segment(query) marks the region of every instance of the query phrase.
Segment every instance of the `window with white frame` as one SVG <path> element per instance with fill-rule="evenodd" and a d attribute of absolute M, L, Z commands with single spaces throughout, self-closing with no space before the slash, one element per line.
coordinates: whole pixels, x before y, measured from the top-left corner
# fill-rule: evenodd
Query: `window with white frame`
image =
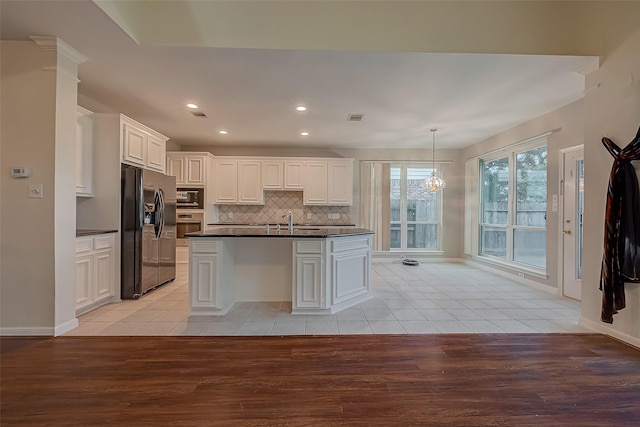
<path fill-rule="evenodd" d="M 524 264 L 542 270 L 546 269 L 546 213 L 547 191 L 547 153 L 546 142 L 537 142 L 485 157 L 480 160 L 480 181 L 479 254 L 488 257 L 495 257 L 510 263 Z"/>
<path fill-rule="evenodd" d="M 429 167 L 396 164 L 392 164 L 390 170 L 390 250 L 397 250 L 436 251 L 441 249 L 441 209 L 442 191 L 432 194 L 421 186 L 421 182 L 429 177 L 433 169 Z"/>

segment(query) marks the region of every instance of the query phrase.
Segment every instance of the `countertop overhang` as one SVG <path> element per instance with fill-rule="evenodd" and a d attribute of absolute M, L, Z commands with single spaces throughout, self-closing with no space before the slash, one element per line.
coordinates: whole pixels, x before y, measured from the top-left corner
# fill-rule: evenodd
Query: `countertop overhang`
<path fill-rule="evenodd" d="M 265 237 L 270 238 L 322 238 L 346 236 L 358 235 L 375 234 L 372 230 L 357 228 L 322 228 L 320 229 L 296 228 L 291 232 L 282 227 L 279 231 L 272 227 L 268 231 L 264 228 L 234 227 L 230 227 L 198 232 L 188 233 L 184 236 L 190 238 L 215 237 Z"/>
<path fill-rule="evenodd" d="M 117 233 L 118 231 L 119 230 L 111 229 L 77 229 L 76 232 L 76 237 L 82 237 L 86 236 L 103 234 L 110 233 Z"/>

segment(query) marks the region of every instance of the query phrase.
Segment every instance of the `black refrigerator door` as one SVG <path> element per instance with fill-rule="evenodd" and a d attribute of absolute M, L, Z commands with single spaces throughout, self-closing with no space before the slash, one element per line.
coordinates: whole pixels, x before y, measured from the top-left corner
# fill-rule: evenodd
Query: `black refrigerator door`
<path fill-rule="evenodd" d="M 142 170 L 142 192 L 144 212 L 144 223 L 142 229 L 142 279 L 141 292 L 143 293 L 159 285 L 158 276 L 158 249 L 159 245 L 157 221 L 160 215 L 158 199 L 158 181 L 160 174 L 149 170 Z"/>
<path fill-rule="evenodd" d="M 176 278 L 176 264 L 175 262 L 176 250 L 176 180 L 174 176 L 160 175 L 159 180 L 159 197 L 162 207 L 159 224 L 160 235 L 159 236 L 159 276 L 158 280 L 160 284 L 168 282 Z"/>
<path fill-rule="evenodd" d="M 121 298 L 126 299 L 138 298 L 141 294 L 141 249 L 140 245 L 141 237 L 141 225 L 143 220 L 141 198 L 141 169 L 126 165 L 122 165 L 121 172 L 121 283 Z"/>

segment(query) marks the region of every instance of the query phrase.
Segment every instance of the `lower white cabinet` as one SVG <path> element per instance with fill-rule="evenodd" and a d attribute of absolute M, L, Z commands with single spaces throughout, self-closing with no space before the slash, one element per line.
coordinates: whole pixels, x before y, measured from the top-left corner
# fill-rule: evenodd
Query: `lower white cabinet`
<path fill-rule="evenodd" d="M 292 288 L 292 309 L 325 309 L 327 300 L 326 296 L 326 292 L 324 268 L 324 239 L 307 240 L 294 241 L 294 282 Z"/>
<path fill-rule="evenodd" d="M 223 266 L 223 260 L 225 256 L 224 242 L 220 240 L 215 241 L 207 239 L 195 238 L 189 238 L 189 295 L 191 314 L 203 314 L 222 315 L 226 314 L 233 304 L 233 290 L 232 285 Z"/>
<path fill-rule="evenodd" d="M 116 264 L 115 237 L 114 233 L 77 237 L 76 242 L 76 314 L 81 314 L 107 303 L 115 294 L 117 281 L 116 276 Z"/>

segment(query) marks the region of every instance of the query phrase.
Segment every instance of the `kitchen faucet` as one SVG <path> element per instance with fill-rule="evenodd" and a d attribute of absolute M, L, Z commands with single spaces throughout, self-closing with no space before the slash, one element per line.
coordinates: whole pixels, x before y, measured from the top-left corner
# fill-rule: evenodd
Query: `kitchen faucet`
<path fill-rule="evenodd" d="M 289 210 L 287 214 L 282 215 L 283 219 L 285 217 L 287 217 L 288 223 L 288 230 L 289 232 L 293 232 L 293 214 L 291 210 Z"/>

